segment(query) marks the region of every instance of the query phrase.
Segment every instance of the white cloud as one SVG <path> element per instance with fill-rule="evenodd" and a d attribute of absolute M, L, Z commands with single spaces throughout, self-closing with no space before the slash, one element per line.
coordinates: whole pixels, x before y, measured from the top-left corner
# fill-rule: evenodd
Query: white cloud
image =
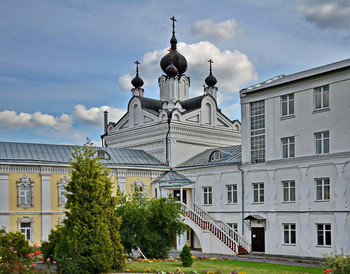
<path fill-rule="evenodd" d="M 244 53 L 237 50 L 233 51 L 227 50 L 221 50 L 209 41 L 202 41 L 194 44 L 178 43 L 178 51 L 187 58 L 188 66 L 188 70 L 185 74 L 191 77 L 191 91 L 194 95 L 203 90 L 204 79 L 209 75 L 209 67 L 208 60 L 211 59 L 214 61 L 213 68 L 213 73 L 218 81 L 217 85 L 220 92 L 236 92 L 245 85 L 252 81 L 256 81 L 258 77 L 254 69 L 253 64 Z M 159 63 L 161 59 L 167 52 L 167 48 L 162 50 L 145 53 L 141 62 L 140 73 L 141 78 L 145 81 L 145 90 L 147 93 L 147 85 L 155 85 L 160 75 L 156 75 L 160 67 Z M 129 90 L 132 87 L 130 81 L 134 77 L 134 73 L 130 73 L 119 77 L 119 83 L 123 83 L 122 87 Z M 127 88 L 126 79 L 130 80 Z"/>
<path fill-rule="evenodd" d="M 103 128 L 104 112 L 104 111 L 108 110 L 108 120 L 110 121 L 117 122 L 126 112 L 126 110 L 107 106 L 95 107 L 88 109 L 84 106 L 79 104 L 75 106 L 74 114 L 74 118 L 78 120 L 81 120 L 84 124 L 91 125 Z"/>
<path fill-rule="evenodd" d="M 73 123 L 72 116 L 64 113 L 60 117 L 55 117 L 51 115 L 45 114 L 40 113 L 42 112 L 36 112 L 32 114 L 26 113 L 20 113 L 18 114 L 14 111 L 7 110 L 0 112 L 0 125 L 2 128 L 15 129 L 19 129 L 25 127 L 48 127 L 53 129 L 57 131 L 62 130 L 66 130 L 71 128 Z"/>
<path fill-rule="evenodd" d="M 239 103 L 235 103 L 233 104 L 232 104 L 226 107 L 223 107 L 222 112 L 223 113 L 227 116 L 230 117 L 240 117 L 240 105 Z"/>
<path fill-rule="evenodd" d="M 322 1 L 308 1 L 304 4 L 299 7 L 299 10 L 303 13 L 306 20 L 320 28 L 343 28 L 350 29 L 350 1 L 338 0 L 326 1 Z"/>
<path fill-rule="evenodd" d="M 245 33 L 242 30 L 238 29 L 235 19 L 230 19 L 226 21 L 216 23 L 211 19 L 207 19 L 205 20 L 196 21 L 195 25 L 191 29 L 192 33 L 196 36 L 204 40 L 213 40 L 218 42 L 226 40 L 231 40 Z"/>

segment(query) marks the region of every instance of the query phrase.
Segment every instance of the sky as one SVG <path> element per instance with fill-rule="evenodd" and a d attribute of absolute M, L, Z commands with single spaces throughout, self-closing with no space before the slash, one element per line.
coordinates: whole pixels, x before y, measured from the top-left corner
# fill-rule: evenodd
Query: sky
<path fill-rule="evenodd" d="M 338 61 L 350 58 L 350 0 L 194 0 L 160 1 L 132 0 L 0 0 L 0 141 L 58 144 L 84 144 L 87 137 L 99 146 L 101 142 L 100 136 L 103 132 L 103 111 L 109 111 L 109 121 L 116 122 L 124 115 L 131 96 L 131 80 L 135 75 L 135 60 L 140 62 L 140 75 L 144 82 L 144 96 L 159 99 L 158 77 L 162 75 L 159 63 L 169 47 L 172 33 L 172 15 L 176 18 L 175 28 L 179 52 L 187 58 L 188 68 L 185 74 L 191 78 L 190 97 L 203 94 L 203 83 L 209 72 L 209 59 L 213 60 L 213 74 L 218 80 L 218 104 L 224 114 L 233 120 L 240 119 L 239 90 L 282 74 L 286 75 Z"/>

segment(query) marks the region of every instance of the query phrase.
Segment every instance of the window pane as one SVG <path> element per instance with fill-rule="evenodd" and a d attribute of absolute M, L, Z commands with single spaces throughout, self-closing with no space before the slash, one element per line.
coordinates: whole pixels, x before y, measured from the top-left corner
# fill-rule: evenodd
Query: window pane
<path fill-rule="evenodd" d="M 296 145 L 292 144 L 290 146 L 290 157 L 295 157 L 295 146 Z"/>
<path fill-rule="evenodd" d="M 293 100 L 289 102 L 289 114 L 294 114 L 294 100 Z"/>
<path fill-rule="evenodd" d="M 316 140 L 316 154 L 321 154 L 322 152 L 322 144 L 321 140 Z"/>
<path fill-rule="evenodd" d="M 287 114 L 287 102 L 283 102 L 282 105 L 282 116 L 288 115 Z"/>
<path fill-rule="evenodd" d="M 27 231 L 26 235 L 26 239 L 28 240 L 32 240 L 31 239 L 30 235 L 31 237 L 30 233 L 30 229 L 27 229 L 26 233 Z"/>
<path fill-rule="evenodd" d="M 288 193 L 289 194 L 288 188 L 284 188 L 284 192 L 283 190 L 284 194 L 283 197 L 284 195 L 283 200 L 285 201 L 289 201 Z"/>
<path fill-rule="evenodd" d="M 317 200 L 322 200 L 322 186 L 317 186 Z"/>
<path fill-rule="evenodd" d="M 324 153 L 329 153 L 329 139 L 325 139 L 324 142 Z"/>
<path fill-rule="evenodd" d="M 330 185 L 324 187 L 324 199 L 330 199 L 330 187 L 329 186 Z"/>
<path fill-rule="evenodd" d="M 290 201 L 295 201 L 295 188 L 291 188 L 290 191 Z"/>
<path fill-rule="evenodd" d="M 325 244 L 327 245 L 331 245 L 331 231 L 326 231 L 325 235 L 326 233 L 326 239 Z"/>
<path fill-rule="evenodd" d="M 329 93 L 327 92 L 323 94 L 323 106 L 324 108 L 329 107 Z"/>
<path fill-rule="evenodd" d="M 28 190 L 26 194 L 27 198 L 26 196 L 27 204 L 31 204 L 31 192 L 29 191 Z"/>
<path fill-rule="evenodd" d="M 320 94 L 316 94 L 315 99 L 315 108 L 317 109 L 321 108 L 321 95 Z"/>
<path fill-rule="evenodd" d="M 291 231 L 291 244 L 295 244 L 296 242 L 296 236 L 295 231 Z"/>
<path fill-rule="evenodd" d="M 288 244 L 289 242 L 289 234 L 288 229 L 287 231 L 285 227 L 284 236 L 284 243 Z"/>

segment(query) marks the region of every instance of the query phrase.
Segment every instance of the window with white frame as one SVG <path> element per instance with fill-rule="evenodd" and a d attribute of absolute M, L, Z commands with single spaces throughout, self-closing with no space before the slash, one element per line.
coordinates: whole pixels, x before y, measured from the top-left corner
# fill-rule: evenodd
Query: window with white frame
<path fill-rule="evenodd" d="M 329 85 L 325 85 L 325 86 L 315 88 L 314 91 L 314 100 L 315 110 L 326 109 L 324 108 L 329 108 Z"/>
<path fill-rule="evenodd" d="M 294 113 L 294 94 L 291 94 L 287 95 L 281 96 L 281 111 L 282 117 L 287 116 L 293 115 Z"/>
<path fill-rule="evenodd" d="M 265 162 L 265 101 L 257 101 L 259 102 L 254 102 L 250 104 L 251 124 L 251 163 L 261 163 Z"/>
<path fill-rule="evenodd" d="M 219 160 L 223 158 L 222 153 L 219 151 L 214 151 L 211 155 L 210 157 L 210 161 L 215 161 Z"/>
<path fill-rule="evenodd" d="M 68 183 L 69 179 L 67 176 L 63 176 L 60 180 L 57 181 L 58 195 L 58 206 L 63 207 L 64 207 L 67 201 L 67 197 L 66 196 L 67 192 L 66 187 Z"/>
<path fill-rule="evenodd" d="M 317 246 L 331 246 L 331 224 L 317 224 Z"/>
<path fill-rule="evenodd" d="M 137 187 L 138 190 L 140 195 L 141 194 L 143 196 L 147 195 L 146 194 L 146 185 L 138 178 L 132 185 L 132 189 L 134 193 Z"/>
<path fill-rule="evenodd" d="M 285 158 L 294 158 L 295 156 L 295 137 L 289 137 L 285 138 L 281 138 L 282 146 L 282 157 Z"/>
<path fill-rule="evenodd" d="M 315 133 L 315 138 L 316 154 L 322 154 L 329 153 L 330 149 L 330 136 L 329 131 L 323 131 L 325 132 L 321 132 Z"/>
<path fill-rule="evenodd" d="M 16 181 L 17 187 L 17 206 L 21 208 L 26 209 L 30 208 L 34 206 L 34 181 L 29 177 L 26 174 Z"/>
<path fill-rule="evenodd" d="M 18 224 L 18 229 L 20 232 L 20 233 L 24 235 L 26 240 L 30 241 L 34 241 L 33 236 L 33 225 L 34 221 L 33 218 L 25 217 L 21 218 L 18 218 L 17 222 Z"/>
<path fill-rule="evenodd" d="M 203 187 L 203 205 L 211 205 L 212 203 L 212 187 Z"/>
<path fill-rule="evenodd" d="M 227 202 L 228 204 L 232 204 L 237 203 L 237 186 L 236 184 L 234 185 L 228 185 L 226 186 L 227 190 Z"/>
<path fill-rule="evenodd" d="M 254 183 L 253 186 L 253 202 L 256 203 L 263 203 L 264 201 L 264 183 Z"/>
<path fill-rule="evenodd" d="M 236 241 L 238 241 L 238 236 L 239 235 L 235 234 L 238 233 L 238 224 L 236 223 L 227 223 L 227 225 L 233 230 L 229 230 L 229 233 L 228 233 L 230 237 L 234 239 Z M 235 233 L 233 232 L 237 232 Z"/>
<path fill-rule="evenodd" d="M 295 202 L 295 181 L 284 181 L 282 182 L 283 194 L 283 202 Z"/>
<path fill-rule="evenodd" d="M 283 224 L 283 231 L 284 235 L 283 240 L 284 238 L 283 243 L 289 245 L 295 245 L 296 243 L 296 225 L 294 224 Z"/>
<path fill-rule="evenodd" d="M 318 178 L 320 179 L 315 179 L 316 185 L 316 200 L 319 201 L 329 201 L 330 199 L 330 179 L 328 178 Z"/>

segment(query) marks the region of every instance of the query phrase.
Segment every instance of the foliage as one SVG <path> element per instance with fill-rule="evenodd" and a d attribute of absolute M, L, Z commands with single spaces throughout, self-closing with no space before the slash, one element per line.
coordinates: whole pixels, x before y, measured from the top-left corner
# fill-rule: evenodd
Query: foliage
<path fill-rule="evenodd" d="M 23 256 L 27 256 L 33 249 L 29 245 L 28 241 L 25 240 L 25 236 L 18 231 L 14 232 L 10 232 L 6 233 L 6 229 L 2 228 L 0 230 L 0 246 L 4 248 L 7 248 L 11 247 L 19 253 L 17 254 L 22 254 Z"/>
<path fill-rule="evenodd" d="M 17 273 L 19 272 L 34 273 L 38 271 L 35 268 L 34 262 L 39 261 L 40 252 L 37 246 L 30 247 L 28 241 L 26 241 L 24 235 L 19 232 L 11 232 L 7 233 L 3 227 L 0 231 L 0 271 L 3 273 Z"/>
<path fill-rule="evenodd" d="M 325 272 L 330 269 L 332 274 L 341 274 L 350 273 L 350 255 L 345 255 L 343 251 L 342 249 L 341 253 L 333 252 L 330 253 L 330 255 L 324 254 L 325 261 L 323 265 L 326 269 Z"/>
<path fill-rule="evenodd" d="M 128 253 L 132 253 L 132 249 L 139 247 L 146 257 L 153 258 L 166 258 L 171 247 L 174 239 L 177 233 L 181 233 L 185 231 L 186 227 L 182 222 L 182 216 L 183 212 L 180 204 L 172 196 L 157 198 L 147 199 L 135 188 L 133 195 L 126 197 L 118 191 L 118 206 L 115 212 L 116 216 L 121 217 L 122 221 L 120 232 L 122 243 Z"/>
<path fill-rule="evenodd" d="M 120 220 L 113 214 L 116 206 L 116 198 L 112 196 L 112 183 L 109 177 L 109 171 L 96 156 L 96 152 L 93 148 L 91 143 L 87 142 L 82 148 L 74 147 L 73 159 L 69 161 L 71 165 L 71 179 L 67 185 L 66 219 L 62 228 L 61 235 L 59 242 L 55 247 L 55 256 L 58 266 L 63 272 L 70 273 L 76 273 L 77 268 L 80 273 L 97 273 L 111 269 L 121 269 L 125 264 L 124 251 L 119 239 L 119 232 Z"/>
<path fill-rule="evenodd" d="M 188 246 L 185 244 L 180 254 L 180 257 L 182 261 L 182 265 L 186 267 L 188 267 L 192 265 L 194 260 L 192 257 L 192 255 L 189 246 Z"/>
<path fill-rule="evenodd" d="M 50 233 L 48 237 L 48 241 L 43 241 L 41 245 L 41 249 L 43 256 L 43 260 L 45 261 L 49 258 L 53 260 L 56 260 L 54 253 L 55 246 L 59 243 L 62 232 L 62 227 L 61 225 L 57 225 L 55 229 L 51 229 Z"/>

